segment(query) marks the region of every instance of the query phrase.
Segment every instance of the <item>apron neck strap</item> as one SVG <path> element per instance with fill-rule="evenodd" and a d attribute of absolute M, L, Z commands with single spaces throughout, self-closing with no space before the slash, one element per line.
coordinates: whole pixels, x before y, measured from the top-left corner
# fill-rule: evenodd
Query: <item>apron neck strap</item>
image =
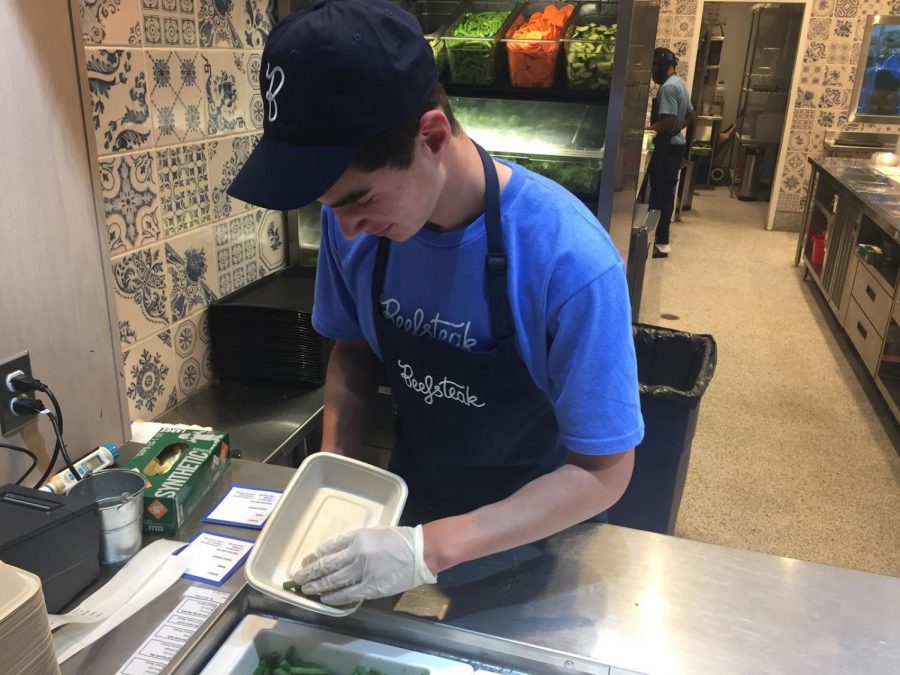
<path fill-rule="evenodd" d="M 486 191 L 485 200 L 486 204 L 485 215 L 487 242 L 487 253 L 485 265 L 492 334 L 495 340 L 508 337 L 512 334 L 507 284 L 508 260 L 504 250 L 500 206 L 499 179 L 492 159 L 484 149 L 476 143 L 476 147 L 481 158 L 484 170 Z"/>

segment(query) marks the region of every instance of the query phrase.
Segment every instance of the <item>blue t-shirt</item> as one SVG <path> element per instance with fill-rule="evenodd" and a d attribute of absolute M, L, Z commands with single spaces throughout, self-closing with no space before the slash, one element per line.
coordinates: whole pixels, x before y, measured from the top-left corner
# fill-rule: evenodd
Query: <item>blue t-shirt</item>
<path fill-rule="evenodd" d="M 676 119 L 674 128 L 680 130 L 670 140 L 671 145 L 683 145 L 687 143 L 682 130 L 684 126 L 684 121 L 688 111 L 692 111 L 693 107 L 690 101 L 690 96 L 686 84 L 679 76 L 672 73 L 660 87 L 658 95 L 660 115 L 674 115 Z"/>
<path fill-rule="evenodd" d="M 514 171 L 501 195 L 504 246 L 509 263 L 509 298 L 520 356 L 538 387 L 550 397 L 560 429 L 560 443 L 570 450 L 591 455 L 621 452 L 638 445 L 643 435 L 629 301 L 624 264 L 606 232 L 581 202 L 558 184 L 516 165 L 510 165 Z M 485 272 L 486 232 L 483 215 L 465 228 L 443 233 L 425 228 L 403 243 L 391 242 L 382 306 L 385 316 L 414 335 L 435 337 L 465 350 L 482 350 L 491 344 Z M 371 287 L 378 238 L 364 234 L 353 240 L 344 239 L 331 208 L 322 207 L 323 226 L 317 274 L 313 324 L 317 332 L 334 339 L 365 339 L 380 358 L 372 314 Z"/>

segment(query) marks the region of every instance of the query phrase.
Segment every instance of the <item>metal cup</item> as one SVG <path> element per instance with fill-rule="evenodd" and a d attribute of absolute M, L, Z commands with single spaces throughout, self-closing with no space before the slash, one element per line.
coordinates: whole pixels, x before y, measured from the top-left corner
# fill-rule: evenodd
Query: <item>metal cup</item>
<path fill-rule="evenodd" d="M 142 518 L 145 481 L 143 476 L 135 472 L 122 469 L 110 469 L 86 477 L 74 485 L 69 493 L 96 503 L 100 514 L 101 532 L 101 563 L 106 564 L 116 564 L 127 560 L 140 550 L 142 542 Z"/>

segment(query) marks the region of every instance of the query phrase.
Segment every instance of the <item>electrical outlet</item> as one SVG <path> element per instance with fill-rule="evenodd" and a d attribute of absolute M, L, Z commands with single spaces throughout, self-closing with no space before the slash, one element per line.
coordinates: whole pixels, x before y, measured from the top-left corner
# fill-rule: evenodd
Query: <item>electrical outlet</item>
<path fill-rule="evenodd" d="M 29 355 L 26 351 L 0 361 L 0 435 L 7 435 L 17 430 L 29 422 L 38 413 L 33 413 L 25 415 L 15 415 L 10 408 L 10 400 L 22 395 L 10 392 L 6 385 L 7 376 L 16 371 L 22 371 L 27 377 L 32 375 Z M 34 394 L 28 394 L 28 398 L 35 398 Z"/>

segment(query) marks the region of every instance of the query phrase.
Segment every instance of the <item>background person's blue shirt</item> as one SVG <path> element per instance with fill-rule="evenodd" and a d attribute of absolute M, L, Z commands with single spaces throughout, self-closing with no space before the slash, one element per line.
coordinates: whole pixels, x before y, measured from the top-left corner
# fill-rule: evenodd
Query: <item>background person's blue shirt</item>
<path fill-rule="evenodd" d="M 560 429 L 560 443 L 572 451 L 587 454 L 611 454 L 639 445 L 643 435 L 628 291 L 622 260 L 604 229 L 580 201 L 557 184 L 514 164 L 513 173 L 501 195 L 504 244 L 509 262 L 509 297 L 520 355 L 537 385 L 552 401 Z M 467 351 L 489 348 L 491 335 L 486 294 L 485 264 L 486 244 L 484 215 L 466 227 L 446 233 L 424 229 L 404 243 L 391 242 L 382 308 L 386 316 L 413 334 L 438 338 Z M 372 316 L 371 285 L 378 238 L 363 234 L 351 241 L 343 238 L 331 208 L 322 207 L 323 227 L 317 274 L 313 325 L 319 333 L 334 339 L 365 339 L 380 358 Z"/>
<path fill-rule="evenodd" d="M 677 145 L 683 145 L 687 143 L 682 130 L 684 126 L 684 121 L 688 112 L 693 110 L 686 84 L 678 75 L 672 73 L 660 87 L 658 93 L 659 107 L 658 111 L 659 115 L 672 115 L 676 118 L 674 128 L 680 130 L 670 139 L 670 144 Z"/>

